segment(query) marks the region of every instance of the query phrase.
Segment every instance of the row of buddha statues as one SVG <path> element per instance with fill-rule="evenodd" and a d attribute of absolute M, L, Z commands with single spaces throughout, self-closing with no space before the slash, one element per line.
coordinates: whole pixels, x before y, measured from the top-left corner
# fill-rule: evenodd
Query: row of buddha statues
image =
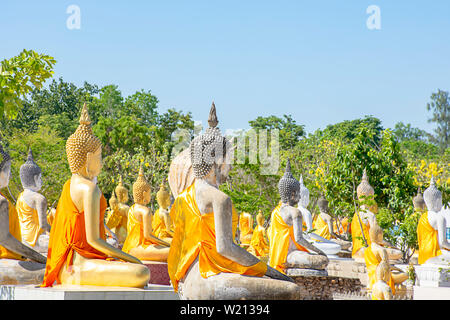
<path fill-rule="evenodd" d="M 128 206 L 128 192 L 121 178 L 108 203 L 97 184 L 97 177 L 102 169 L 102 144 L 93 133 L 87 107 L 83 106 L 78 129 L 67 139 L 66 148 L 67 158 L 72 175 L 64 185 L 56 208 L 47 209 L 46 199 L 39 192 L 42 186 L 42 173 L 30 150 L 26 163 L 20 169 L 20 176 L 24 190 L 19 196 L 15 206 L 1 193 L 0 198 L 0 257 L 4 259 L 29 260 L 46 265 L 42 288 L 57 285 L 85 285 L 131 287 L 143 288 L 149 283 L 150 271 L 142 261 L 166 262 L 173 289 L 184 299 L 298 299 L 301 295 L 300 287 L 289 276 L 291 269 L 325 270 L 329 262 L 342 250 L 350 250 L 352 258 L 366 264 L 373 299 L 390 299 L 395 292 L 395 285 L 403 282 L 409 277 L 403 271 L 393 266 L 392 262 L 401 258 L 402 252 L 383 239 L 383 232 L 376 220 L 377 206 L 362 204 L 349 223 L 347 219 L 337 222 L 330 212 L 327 200 L 322 196 L 318 201 L 319 213 L 314 220 L 309 209 L 309 193 L 301 176 L 298 181 L 292 174 L 289 160 L 277 187 L 281 199 L 266 224 L 261 211 L 256 215 L 256 227 L 252 215 L 244 212 L 238 215 L 229 196 L 218 188 L 227 180 L 231 167 L 229 159 L 233 149 L 230 141 L 220 133 L 214 102 L 210 111 L 207 130 L 193 139 L 189 147 L 173 160 L 169 170 L 168 181 L 174 202 L 162 183 L 156 195 L 159 208 L 154 214 L 148 206 L 151 200 L 151 188 L 142 166 L 132 188 L 134 205 Z M 417 196 L 413 204 L 421 207 L 422 213 L 417 231 L 419 242 L 419 264 L 448 262 L 450 245 L 446 236 L 447 224 L 450 224 L 449 211 L 442 208 L 442 195 L 432 180 L 421 201 Z M 8 186 L 12 159 L 0 144 L 0 190 Z M 359 200 L 375 196 L 365 171 L 356 192 Z M 351 242 L 346 235 L 348 229 L 351 233 Z"/>

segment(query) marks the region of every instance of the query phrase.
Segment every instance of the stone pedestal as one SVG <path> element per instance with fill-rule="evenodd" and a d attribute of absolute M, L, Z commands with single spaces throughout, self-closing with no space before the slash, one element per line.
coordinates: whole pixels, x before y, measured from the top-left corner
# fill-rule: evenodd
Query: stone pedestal
<path fill-rule="evenodd" d="M 57 286 L 46 288 L 42 288 L 31 285 L 22 285 L 14 286 L 10 285 L 6 286 L 0 286 L 0 300 L 178 300 L 178 294 L 174 292 L 173 287 L 169 286 L 155 285 L 149 285 L 145 289 L 117 287 L 78 286 Z"/>
<path fill-rule="evenodd" d="M 362 285 L 366 286 L 368 282 L 368 278 L 367 273 L 366 266 L 364 262 L 358 262 L 351 258 L 338 258 L 336 259 L 330 259 L 326 270 L 330 276 L 345 278 L 358 279 Z"/>
<path fill-rule="evenodd" d="M 450 300 L 450 287 L 430 287 L 414 286 L 413 289 L 414 291 L 413 296 L 413 300 Z"/>
<path fill-rule="evenodd" d="M 167 285 L 171 285 L 169 277 L 167 263 L 163 262 L 147 261 L 142 261 L 143 264 L 146 265 L 150 272 L 150 277 L 149 284 Z"/>
<path fill-rule="evenodd" d="M 0 285 L 18 285 L 35 284 L 37 285 L 42 283 L 45 271 L 45 264 L 41 264 L 36 262 L 28 261 L 24 261 L 9 259 L 0 259 Z"/>
<path fill-rule="evenodd" d="M 450 266 L 440 265 L 429 265 L 426 264 L 422 265 L 418 265 L 414 267 L 416 275 L 416 285 L 422 287 L 450 287 Z"/>

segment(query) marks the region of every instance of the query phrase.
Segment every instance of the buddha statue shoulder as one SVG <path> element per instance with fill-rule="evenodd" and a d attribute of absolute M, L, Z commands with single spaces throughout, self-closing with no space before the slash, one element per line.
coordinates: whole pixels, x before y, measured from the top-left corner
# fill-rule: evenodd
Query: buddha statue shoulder
<path fill-rule="evenodd" d="M 300 183 L 292 175 L 290 166 L 290 162 L 288 159 L 284 175 L 280 180 L 278 186 L 281 199 L 281 204 L 279 210 L 272 212 L 270 238 L 270 251 L 269 264 L 277 270 L 284 273 L 290 268 L 311 269 L 324 270 L 328 264 L 329 261 L 325 253 L 313 244 L 306 240 L 303 234 L 302 225 L 302 215 L 297 205 L 300 198 Z"/>
<path fill-rule="evenodd" d="M 28 153 L 27 161 L 20 167 L 20 178 L 24 191 L 20 193 L 17 200 L 16 207 L 21 229 L 22 242 L 32 247 L 39 252 L 47 253 L 48 249 L 48 245 L 50 226 L 47 221 L 47 199 L 39 192 L 42 187 L 42 172 L 40 167 L 35 163 L 31 148 Z"/>
<path fill-rule="evenodd" d="M 162 183 L 159 190 L 156 195 L 156 199 L 159 207 L 153 216 L 152 224 L 153 230 L 153 234 L 157 237 L 169 243 L 172 241 L 173 233 L 173 224 L 172 219 L 170 215 L 170 210 L 171 202 L 170 193 L 166 189 L 164 183 Z"/>
<path fill-rule="evenodd" d="M 15 206 L 0 192 L 0 259 L 23 260 L 29 259 L 42 264 L 46 264 L 46 257 L 23 243 L 20 241 L 22 240 L 19 220 Z M 6 188 L 8 186 L 11 172 L 11 159 L 8 153 L 4 150 L 2 145 L 0 143 L 0 189 Z"/>
<path fill-rule="evenodd" d="M 152 228 L 152 213 L 148 205 L 151 199 L 151 187 L 144 175 L 143 168 L 141 165 L 138 177 L 133 186 L 133 195 L 134 203 L 130 208 L 128 213 L 127 236 L 123 246 L 122 250 L 142 260 L 149 261 L 155 261 L 166 262 L 168 256 L 170 244 L 154 236 Z"/>
<path fill-rule="evenodd" d="M 238 220 L 230 197 L 218 189 L 220 185 L 225 182 L 231 169 L 230 156 L 232 145 L 219 131 L 214 102 L 208 119 L 209 127 L 205 132 L 192 140 L 190 147 L 192 170 L 195 178 L 194 183 L 177 196 L 172 207 L 175 228 L 168 259 L 168 271 L 174 290 L 184 299 L 289 299 L 298 298 L 300 293 L 299 288 L 292 279 L 264 263 L 234 242 L 234 238 Z"/>
<path fill-rule="evenodd" d="M 450 261 L 450 245 L 448 237 L 450 225 L 450 218 L 448 210 L 443 209 L 442 198 L 442 194 L 437 187 L 434 177 L 431 177 L 430 186 L 424 191 L 423 198 L 427 209 L 420 217 L 417 229 L 418 244 L 419 248 L 418 263 L 423 264 L 447 265 Z"/>
<path fill-rule="evenodd" d="M 142 288 L 147 285 L 150 277 L 149 269 L 142 264 L 139 259 L 118 249 L 107 243 L 105 233 L 104 216 L 107 206 L 106 200 L 97 184 L 97 177 L 102 168 L 102 148 L 100 140 L 93 135 L 86 103 L 83 107 L 78 128 L 68 139 L 66 143 L 66 152 L 72 176 L 64 185 L 57 207 L 55 217 L 51 228 L 46 268 L 42 287 L 53 286 L 55 282 L 59 285 L 82 285 L 131 287 Z"/>

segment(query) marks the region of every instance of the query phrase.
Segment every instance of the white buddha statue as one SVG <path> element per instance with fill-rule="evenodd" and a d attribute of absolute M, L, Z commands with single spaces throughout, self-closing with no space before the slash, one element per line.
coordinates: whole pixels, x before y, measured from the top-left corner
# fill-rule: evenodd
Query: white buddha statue
<path fill-rule="evenodd" d="M 334 242 L 326 239 L 320 236 L 313 232 L 311 232 L 313 228 L 313 221 L 311 212 L 307 208 L 310 202 L 309 195 L 309 191 L 303 182 L 303 178 L 301 175 L 300 180 L 300 202 L 299 200 L 298 208 L 302 214 L 302 218 L 306 225 L 306 232 L 304 232 L 304 238 L 309 242 L 322 251 L 330 258 L 336 258 L 339 251 L 341 251 L 341 246 Z"/>

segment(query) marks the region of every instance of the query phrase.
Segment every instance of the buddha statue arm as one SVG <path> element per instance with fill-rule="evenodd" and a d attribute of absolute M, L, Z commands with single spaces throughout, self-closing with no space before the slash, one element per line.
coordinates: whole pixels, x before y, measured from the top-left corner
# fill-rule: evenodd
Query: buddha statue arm
<path fill-rule="evenodd" d="M 83 203 L 85 219 L 86 238 L 88 243 L 94 248 L 105 254 L 128 262 L 141 264 L 140 260 L 112 246 L 100 237 L 100 202 L 101 192 L 96 185 L 91 185 L 85 192 L 83 199 Z"/>
<path fill-rule="evenodd" d="M 321 213 L 322 217 L 327 224 L 329 231 L 332 236 L 333 237 L 342 240 L 346 241 L 346 239 L 345 239 L 339 235 L 334 232 L 333 223 L 333 218 L 328 214 L 322 214 Z"/>
<path fill-rule="evenodd" d="M 47 203 L 45 198 L 43 197 L 39 197 L 36 202 L 36 209 L 38 214 L 39 224 L 40 228 L 47 232 L 50 232 L 50 226 L 47 221 Z"/>
<path fill-rule="evenodd" d="M 173 236 L 173 231 L 171 230 L 172 222 L 170 216 L 169 211 L 164 209 L 160 209 L 160 213 L 162 216 L 165 226 L 166 231 Z"/>
<path fill-rule="evenodd" d="M 9 230 L 9 205 L 7 200 L 4 198 L 0 200 L 0 245 L 13 252 L 19 254 L 24 257 L 35 261 L 44 264 L 46 263 L 46 257 L 40 254 L 34 250 L 24 245 L 20 241 L 13 237 Z"/>
<path fill-rule="evenodd" d="M 446 222 L 444 218 L 439 214 L 436 214 L 436 218 L 435 219 L 437 234 L 439 247 L 445 249 L 450 250 L 450 245 L 448 241 L 447 242 L 446 231 Z"/>
<path fill-rule="evenodd" d="M 317 248 L 311 244 L 303 237 L 302 226 L 302 216 L 299 210 L 295 208 L 293 208 L 292 213 L 293 229 L 295 241 L 300 245 L 310 251 L 313 251 L 321 255 L 327 256 L 326 255 L 322 250 L 321 250 Z"/>
<path fill-rule="evenodd" d="M 307 227 L 307 231 L 309 231 L 313 229 L 312 216 L 309 210 L 301 206 L 300 205 L 298 209 L 300 210 L 302 217 L 302 221 L 305 221 L 306 227 Z"/>
<path fill-rule="evenodd" d="M 152 215 L 151 210 L 147 208 L 143 214 L 142 218 L 143 222 L 143 234 L 145 239 L 152 240 L 156 242 L 158 244 L 163 246 L 170 247 L 170 244 L 165 241 L 162 240 L 152 234 L 153 231 L 152 226 Z"/>

